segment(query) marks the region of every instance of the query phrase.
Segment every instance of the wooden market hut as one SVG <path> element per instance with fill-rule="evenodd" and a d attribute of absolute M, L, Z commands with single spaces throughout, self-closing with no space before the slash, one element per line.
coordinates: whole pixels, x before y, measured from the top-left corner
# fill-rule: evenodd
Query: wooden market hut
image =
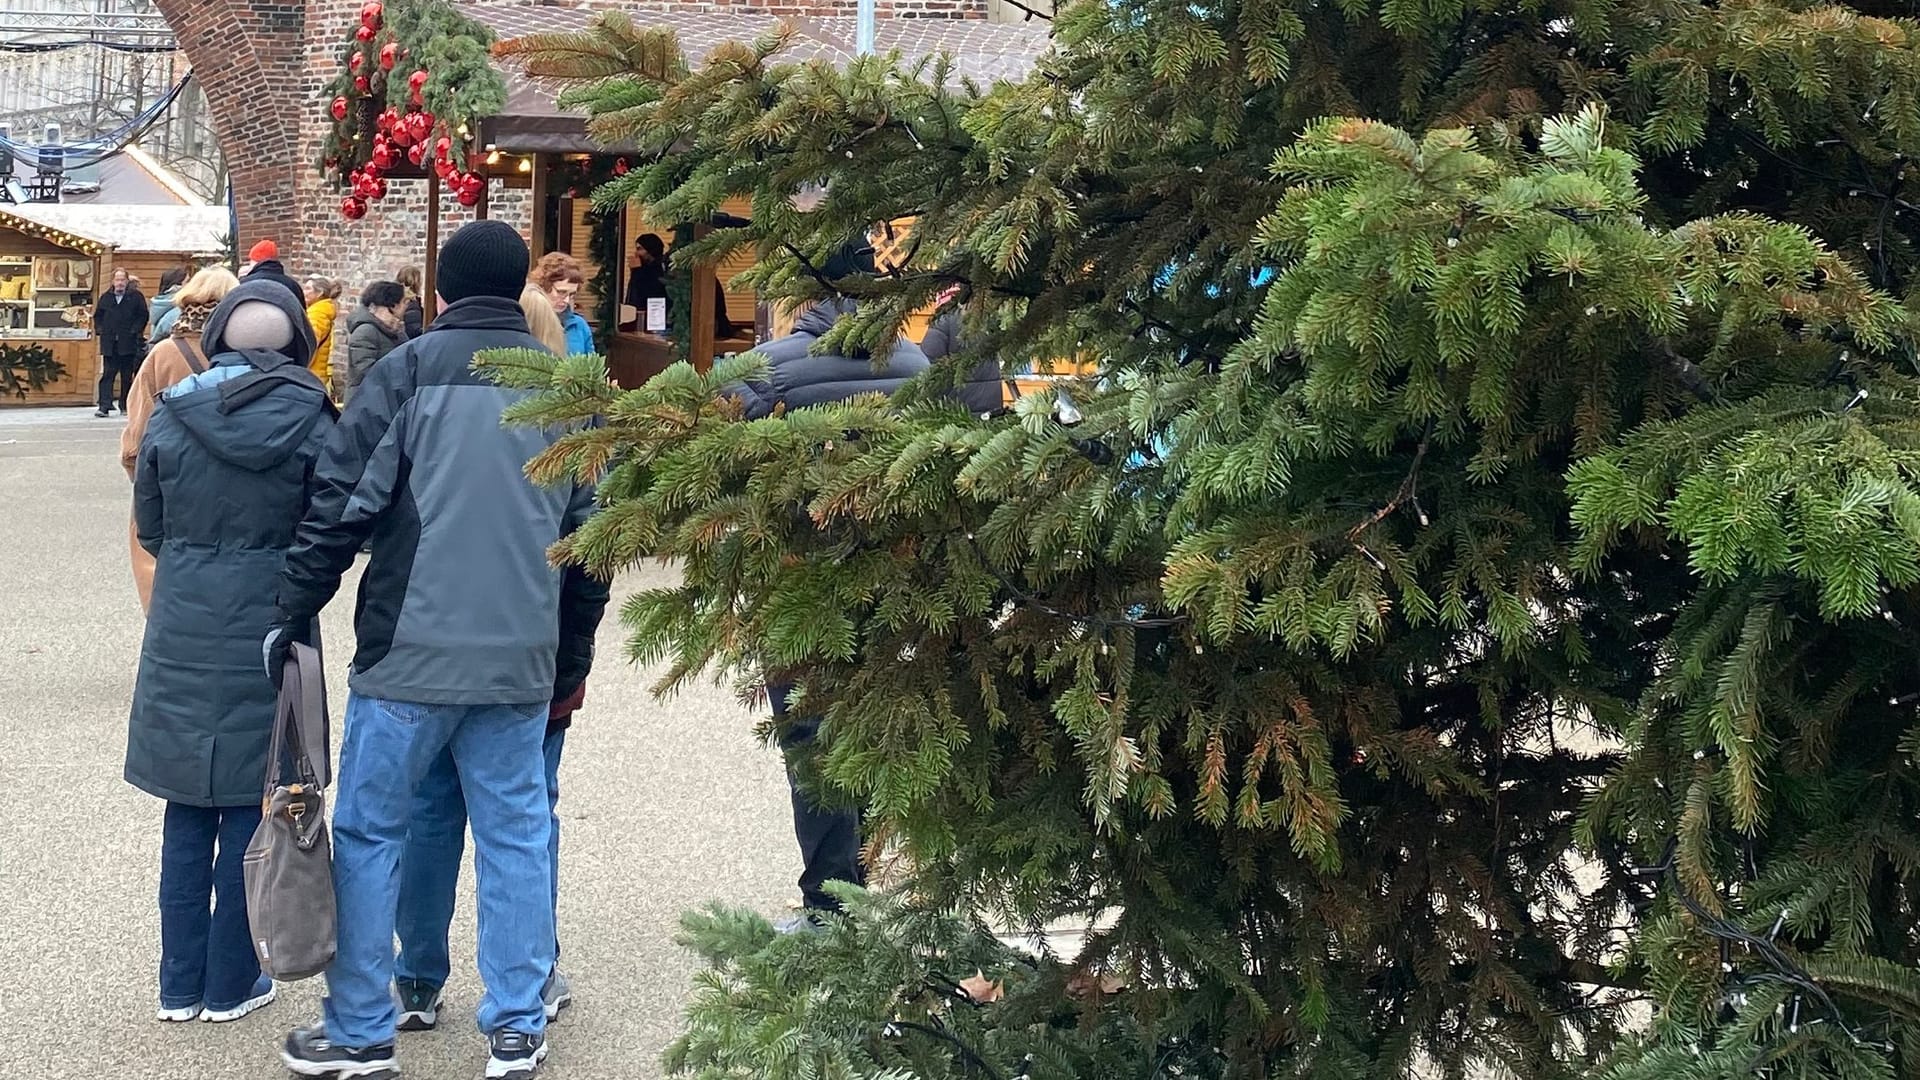
<path fill-rule="evenodd" d="M 150 299 L 166 269 L 187 264 L 204 265 L 226 258 L 220 239 L 228 224 L 224 207 L 72 202 L 0 206 L 0 354 L 38 348 L 48 350 L 66 373 L 25 398 L 25 405 L 93 404 L 101 359 L 91 328 L 91 307 L 117 268 L 139 278 Z M 9 397 L 2 404 L 23 402 Z"/>
<path fill-rule="evenodd" d="M 480 123 L 476 141 L 484 150 L 488 186 L 531 187 L 533 255 L 566 250 L 588 268 L 589 290 L 583 290 L 581 311 L 593 321 L 601 299 L 590 291 L 605 252 L 621 260 L 609 280 L 623 292 L 633 264 L 635 240 L 652 231 L 670 245 L 678 223 L 647 222 L 643 207 L 632 203 L 610 218 L 591 214 L 590 194 L 576 179 L 619 152 L 596 143 L 587 133 L 585 116 L 559 107 L 557 89 L 510 69 L 503 72 L 508 91 L 505 109 Z M 875 48 L 883 53 L 897 49 L 910 59 L 947 52 L 955 58 L 957 73 L 983 83 L 1023 76 L 1049 43 L 1044 26 L 963 20 L 886 18 L 876 24 Z M 854 17 L 785 18 L 754 10 L 679 11 L 625 8 L 634 21 L 673 29 L 694 66 L 723 42 L 757 40 L 785 23 L 796 32 L 783 57 L 795 60 L 826 59 L 845 66 L 856 58 Z M 693 266 L 688 355 L 703 367 L 718 356 L 747 349 L 781 331 L 781 317 L 750 292 L 731 287 L 733 277 L 751 266 L 752 253 L 740 253 L 722 264 Z M 628 310 L 619 315 L 607 339 L 610 371 L 621 386 L 637 386 L 669 364 L 672 350 L 666 339 L 645 329 L 644 313 Z M 598 13 L 593 10 L 466 4 L 461 12 L 489 26 L 502 41 L 537 33 L 584 30 Z M 716 281 L 722 284 L 726 315 L 742 331 L 733 339 L 715 340 Z M 742 218 L 751 212 L 743 199 L 722 209 Z M 428 252 L 437 250 L 437 238 L 429 236 Z M 925 319 L 909 333 L 924 333 Z M 478 210 L 485 216 L 486 193 Z"/>

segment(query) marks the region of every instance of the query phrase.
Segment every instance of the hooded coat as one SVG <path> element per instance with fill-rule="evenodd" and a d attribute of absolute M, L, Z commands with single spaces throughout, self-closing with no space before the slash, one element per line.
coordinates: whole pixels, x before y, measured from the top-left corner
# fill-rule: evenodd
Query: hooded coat
<path fill-rule="evenodd" d="M 334 411 L 326 391 L 306 366 L 312 353 L 303 306 L 280 283 L 249 280 L 233 290 L 208 319 L 202 339 L 209 367 L 162 392 L 142 441 L 135 469 L 135 524 L 140 545 L 156 557 L 156 574 L 131 711 L 124 776 L 130 784 L 162 798 L 195 806 L 248 806 L 260 799 L 276 699 L 276 688 L 261 674 L 260 628 L 273 622 L 275 585 L 307 503 L 308 476 L 331 428 Z M 224 341 L 233 308 L 246 301 L 268 302 L 283 310 L 296 331 L 284 350 L 233 350 Z"/>
<path fill-rule="evenodd" d="M 891 394 L 930 366 L 919 346 L 903 336 L 895 344 L 884 367 L 876 369 L 872 358 L 813 353 L 814 342 L 832 328 L 840 315 L 853 310 L 852 301 L 818 302 L 799 315 L 790 334 L 762 345 L 755 350 L 768 361 L 768 377 L 731 387 L 725 392 L 742 400 L 746 420 L 770 416 L 780 404 L 789 409 L 842 401 L 864 394 L 876 393 Z"/>

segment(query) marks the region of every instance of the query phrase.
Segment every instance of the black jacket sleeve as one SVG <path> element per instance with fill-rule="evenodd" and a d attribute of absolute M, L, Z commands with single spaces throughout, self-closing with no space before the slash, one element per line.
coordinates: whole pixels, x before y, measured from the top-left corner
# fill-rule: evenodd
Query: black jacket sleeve
<path fill-rule="evenodd" d="M 589 677 L 593 659 L 595 636 L 610 595 L 609 585 L 576 566 L 568 566 L 565 572 L 560 598 L 558 650 L 556 660 L 554 700 L 565 699 Z M 569 506 L 565 526 L 568 535 L 578 529 L 591 515 L 595 507 L 595 487 L 576 483 Z"/>
<path fill-rule="evenodd" d="M 280 580 L 276 600 L 282 618 L 299 625 L 318 615 L 337 591 L 341 577 L 406 482 L 405 425 L 414 386 L 411 363 L 383 363 L 374 366 L 351 399 L 339 423 L 334 426 L 314 468 L 306 514 L 297 529 Z"/>
<path fill-rule="evenodd" d="M 422 301 L 415 299 L 407 302 L 403 312 L 403 322 L 407 340 L 411 340 L 420 336 L 424 331 L 424 315 Z"/>

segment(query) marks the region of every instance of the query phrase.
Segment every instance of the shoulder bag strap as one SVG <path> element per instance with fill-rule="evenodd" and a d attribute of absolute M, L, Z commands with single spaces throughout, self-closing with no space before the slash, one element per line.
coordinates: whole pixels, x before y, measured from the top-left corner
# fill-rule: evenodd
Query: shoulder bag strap
<path fill-rule="evenodd" d="M 174 342 L 186 360 L 193 373 L 197 375 L 207 370 L 207 365 L 185 336 L 179 336 Z"/>
<path fill-rule="evenodd" d="M 325 700 L 324 679 L 317 650 L 297 643 L 291 647 L 282 675 L 266 775 L 266 793 L 269 797 L 279 782 L 284 765 L 291 764 L 294 781 L 324 788 L 330 784 L 329 727 Z"/>

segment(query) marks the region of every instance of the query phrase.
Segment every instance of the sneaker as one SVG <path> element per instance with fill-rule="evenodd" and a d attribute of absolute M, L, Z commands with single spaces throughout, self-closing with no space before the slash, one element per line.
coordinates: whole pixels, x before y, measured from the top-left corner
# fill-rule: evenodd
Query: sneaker
<path fill-rule="evenodd" d="M 199 1003 L 188 1006 L 176 1008 L 161 1007 L 157 1011 L 156 1017 L 158 1021 L 169 1023 L 189 1022 L 198 1018 L 202 1011 L 202 1007 Z"/>
<path fill-rule="evenodd" d="M 231 1022 L 242 1018 L 274 1001 L 276 997 L 276 987 L 270 976 L 262 975 L 256 983 L 249 997 L 236 1006 L 225 1009 L 207 1009 L 201 1013 L 201 1019 L 207 1022 L 218 1023 Z"/>
<path fill-rule="evenodd" d="M 561 1011 L 573 1003 L 569 979 L 556 968 L 551 974 L 543 987 L 542 995 L 546 1016 L 549 1022 L 555 1020 Z"/>
<path fill-rule="evenodd" d="M 512 1030 L 502 1029 L 489 1034 L 491 1051 L 485 1072 L 486 1080 L 526 1080 L 536 1074 L 541 1063 L 547 1055 L 547 1047 L 542 1035 L 531 1035 Z"/>
<path fill-rule="evenodd" d="M 108 418 L 113 414 L 107 409 L 101 408 L 97 408 L 95 413 L 93 415 L 97 418 Z"/>
<path fill-rule="evenodd" d="M 772 924 L 777 934 L 784 935 L 809 934 L 821 932 L 823 928 L 815 914 L 809 911 L 800 914 L 779 919 Z"/>
<path fill-rule="evenodd" d="M 295 1029 L 288 1036 L 282 1049 L 282 1061 L 295 1075 L 343 1080 L 399 1073 L 393 1043 L 357 1048 L 337 1046 L 328 1040 L 323 1025 L 317 1024 L 311 1027 Z"/>
<path fill-rule="evenodd" d="M 411 979 L 396 979 L 394 986 L 394 993 L 399 1010 L 398 1030 L 405 1032 L 433 1031 L 437 1025 L 438 1012 L 443 1000 L 443 990 L 424 981 Z"/>

